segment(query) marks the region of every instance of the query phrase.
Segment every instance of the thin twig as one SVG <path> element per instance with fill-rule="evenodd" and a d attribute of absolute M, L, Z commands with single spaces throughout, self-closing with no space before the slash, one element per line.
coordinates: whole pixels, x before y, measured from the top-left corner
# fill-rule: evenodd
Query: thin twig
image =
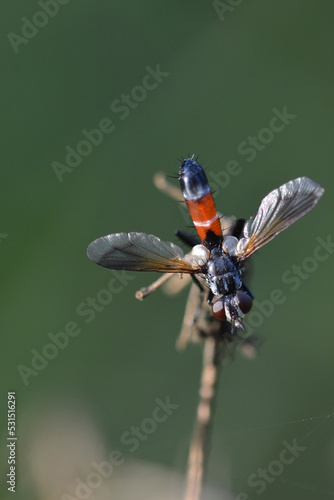
<path fill-rule="evenodd" d="M 159 277 L 156 281 L 152 283 L 148 286 L 142 288 L 136 292 L 136 297 L 138 300 L 142 300 L 148 296 L 149 294 L 153 292 L 159 287 L 170 279 L 176 275 L 172 273 L 165 273 Z"/>
<path fill-rule="evenodd" d="M 214 409 L 217 393 L 217 387 L 222 359 L 222 340 L 213 336 L 207 338 L 204 343 L 203 360 L 203 365 L 199 395 L 199 401 L 197 410 L 197 414 L 192 441 L 190 447 L 188 462 L 186 494 L 185 492 L 184 500 L 200 500 L 206 475 L 210 449 L 210 437 L 214 414 Z"/>

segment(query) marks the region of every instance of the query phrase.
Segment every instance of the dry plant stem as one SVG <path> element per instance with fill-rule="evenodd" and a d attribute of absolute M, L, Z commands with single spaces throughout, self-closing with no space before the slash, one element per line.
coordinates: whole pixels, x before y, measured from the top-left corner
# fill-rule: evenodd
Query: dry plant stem
<path fill-rule="evenodd" d="M 186 494 L 185 492 L 184 500 L 200 500 L 206 474 L 210 450 L 210 438 L 213 421 L 215 404 L 217 392 L 217 387 L 222 359 L 222 341 L 213 337 L 208 337 L 205 341 L 204 345 L 203 364 L 196 421 L 192 441 L 190 447 L 188 462 Z"/>
<path fill-rule="evenodd" d="M 157 188 L 168 196 L 177 201 L 185 202 L 184 201 L 183 195 L 180 189 L 169 182 L 166 178 L 166 174 L 162 172 L 157 172 L 159 173 L 155 174 L 154 179 L 153 178 L 154 183 Z"/>
<path fill-rule="evenodd" d="M 198 309 L 198 289 L 196 285 L 192 283 L 190 290 L 185 312 L 181 331 L 179 337 L 177 341 L 176 346 L 178 350 L 184 350 L 186 347 L 192 335 L 192 329 L 194 326 L 194 318 L 196 313 L 196 309 Z"/>
<path fill-rule="evenodd" d="M 153 292 L 159 287 L 163 284 L 170 279 L 176 275 L 172 273 L 165 273 L 154 282 L 149 285 L 148 287 L 144 287 L 140 289 L 140 290 L 136 292 L 136 297 L 138 300 L 142 300 L 148 296 L 149 294 Z"/>

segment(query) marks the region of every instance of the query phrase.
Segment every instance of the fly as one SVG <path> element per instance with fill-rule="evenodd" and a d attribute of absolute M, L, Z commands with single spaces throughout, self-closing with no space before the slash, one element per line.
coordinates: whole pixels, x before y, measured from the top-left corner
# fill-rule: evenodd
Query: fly
<path fill-rule="evenodd" d="M 243 318 L 251 309 L 254 296 L 243 279 L 246 260 L 255 252 L 313 208 L 325 191 L 319 184 L 306 177 L 300 177 L 286 183 L 269 193 L 261 202 L 256 215 L 247 221 L 239 219 L 234 223 L 232 231 L 225 228 L 217 211 L 206 174 L 195 158 L 191 157 L 182 162 L 179 171 L 179 180 L 182 193 L 198 236 L 198 240 L 182 232 L 176 232 L 182 241 L 191 245 L 191 251 L 185 255 L 181 248 L 170 242 L 166 242 L 153 235 L 139 232 L 115 233 L 99 238 L 89 245 L 87 251 L 88 257 L 97 264 L 110 269 L 141 271 L 157 271 L 165 274 L 149 287 L 137 293 L 137 298 L 143 298 L 176 273 L 189 274 L 203 295 L 207 290 L 207 301 L 211 306 L 213 315 L 217 320 L 230 322 L 232 335 L 237 328 L 244 329 Z"/>

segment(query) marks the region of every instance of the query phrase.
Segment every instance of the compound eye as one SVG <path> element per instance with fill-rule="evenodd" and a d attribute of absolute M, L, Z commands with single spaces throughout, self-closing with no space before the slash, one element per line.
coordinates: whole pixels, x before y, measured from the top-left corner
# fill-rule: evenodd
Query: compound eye
<path fill-rule="evenodd" d="M 253 300 L 252 299 L 247 293 L 241 292 L 236 295 L 236 301 L 240 309 L 244 314 L 248 313 L 251 309 L 253 304 Z"/>
<path fill-rule="evenodd" d="M 222 299 L 218 299 L 212 306 L 212 312 L 216 319 L 222 321 L 226 320 L 226 316 L 224 306 L 224 300 Z"/>

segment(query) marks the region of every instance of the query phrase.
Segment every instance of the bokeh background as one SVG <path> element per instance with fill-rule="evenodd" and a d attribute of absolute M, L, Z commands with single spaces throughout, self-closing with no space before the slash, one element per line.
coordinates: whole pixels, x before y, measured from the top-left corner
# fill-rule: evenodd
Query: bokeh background
<path fill-rule="evenodd" d="M 216 202 L 221 213 L 247 217 L 255 213 L 261 199 L 274 188 L 295 177 L 307 175 L 326 187 L 326 193 L 316 209 L 254 256 L 253 289 L 259 302 L 269 298 L 273 289 L 280 289 L 286 299 L 255 331 L 262 343 L 257 360 L 249 361 L 239 356 L 222 371 L 212 442 L 209 481 L 216 498 L 325 499 L 334 497 L 333 362 L 334 353 L 332 291 L 334 255 L 330 245 L 322 250 L 323 261 L 312 258 L 319 241 L 333 238 L 333 37 L 334 5 L 331 0 L 313 1 L 140 2 L 42 2 L 3 0 L 1 6 L 1 228 L 1 456 L 1 498 L 12 498 L 7 489 L 7 391 L 17 391 L 17 499 L 93 498 L 180 498 L 177 490 L 183 479 L 197 401 L 202 349 L 194 344 L 181 354 L 174 349 L 188 293 L 184 291 L 176 298 L 167 297 L 160 291 L 141 303 L 134 299 L 135 291 L 157 276 L 131 273 L 108 303 L 87 314 L 87 298 L 101 298 L 113 274 L 88 260 L 85 247 L 95 238 L 116 231 L 144 231 L 175 242 L 174 229 L 188 226 L 177 203 L 157 191 L 151 180 L 160 169 L 175 177 L 179 158 L 196 152 L 211 181 L 219 174 Z M 101 121 L 114 129 L 76 161 L 79 165 L 60 172 L 69 147 L 75 149 L 84 138 L 83 130 L 97 129 Z M 89 490 L 75 490 L 95 470 L 92 463 L 104 460 L 116 449 L 124 460 L 109 477 Z M 76 333 L 62 349 L 49 348 L 50 359 L 33 368 L 32 359 L 70 322 L 77 323 Z M 180 406 L 153 429 L 149 422 L 158 400 Z M 281 132 L 262 132 L 269 126 L 275 110 L 284 111 L 291 115 Z M 277 462 L 286 443 L 299 443 L 293 462 L 282 466 Z M 141 425 L 150 430 L 132 446 L 124 443 L 124 434 Z M 161 70 L 155 89 L 138 91 L 149 70 Z M 232 159 L 238 162 L 240 173 L 226 178 L 227 166 Z M 250 136 L 260 137 L 259 149 L 246 153 Z M 293 287 L 281 278 L 302 273 Z M 133 96 L 125 108 L 119 109 L 122 94 Z M 260 487 L 259 467 L 270 471 Z"/>

